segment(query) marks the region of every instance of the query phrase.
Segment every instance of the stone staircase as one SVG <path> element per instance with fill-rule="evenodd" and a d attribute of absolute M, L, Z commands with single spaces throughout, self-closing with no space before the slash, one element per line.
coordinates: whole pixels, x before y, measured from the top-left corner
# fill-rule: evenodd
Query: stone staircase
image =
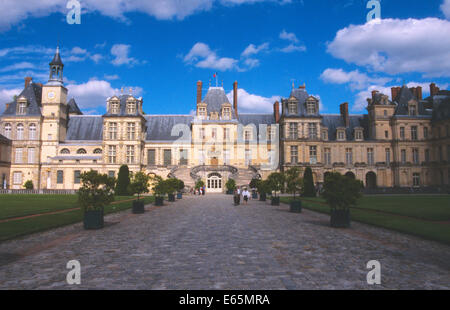
<path fill-rule="evenodd" d="M 194 187 L 196 181 L 191 177 L 190 172 L 191 174 L 191 169 L 186 167 L 180 167 L 172 171 L 172 175 L 179 179 L 183 180 L 185 184 L 186 189 L 190 190 L 189 189 Z"/>

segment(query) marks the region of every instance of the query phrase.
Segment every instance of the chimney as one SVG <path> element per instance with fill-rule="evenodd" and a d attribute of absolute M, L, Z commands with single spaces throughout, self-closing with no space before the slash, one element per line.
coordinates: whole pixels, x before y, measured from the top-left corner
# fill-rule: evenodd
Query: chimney
<path fill-rule="evenodd" d="M 235 111 L 236 115 L 237 118 L 238 114 L 238 84 L 236 80 L 233 84 L 233 107 Z"/>
<path fill-rule="evenodd" d="M 430 96 L 434 96 L 438 94 L 437 93 L 440 91 L 439 87 L 437 87 L 435 83 L 431 83 L 430 86 Z"/>
<path fill-rule="evenodd" d="M 279 107 L 279 103 L 280 102 L 276 101 L 273 106 L 274 108 L 274 112 L 275 122 L 278 123 L 279 123 L 280 117 Z"/>
<path fill-rule="evenodd" d="M 377 90 L 374 90 L 370 93 L 372 93 L 372 100 L 377 92 L 378 94 L 378 91 Z"/>
<path fill-rule="evenodd" d="M 391 90 L 392 101 L 394 101 L 397 97 L 398 96 L 401 89 L 400 87 L 392 87 Z"/>
<path fill-rule="evenodd" d="M 418 100 L 422 100 L 423 99 L 422 92 L 422 88 L 421 86 L 417 86 L 416 89 L 416 96 Z"/>
<path fill-rule="evenodd" d="M 6 104 L 5 111 L 9 108 L 9 104 L 10 103 Z"/>
<path fill-rule="evenodd" d="M 346 102 L 340 105 L 340 112 L 344 122 L 345 126 L 345 127 L 349 127 L 349 114 L 348 103 Z"/>
<path fill-rule="evenodd" d="M 197 104 L 201 103 L 202 99 L 202 81 L 198 81 L 197 84 Z"/>
<path fill-rule="evenodd" d="M 32 81 L 32 77 L 25 77 L 25 88 L 26 88 L 30 85 Z"/>

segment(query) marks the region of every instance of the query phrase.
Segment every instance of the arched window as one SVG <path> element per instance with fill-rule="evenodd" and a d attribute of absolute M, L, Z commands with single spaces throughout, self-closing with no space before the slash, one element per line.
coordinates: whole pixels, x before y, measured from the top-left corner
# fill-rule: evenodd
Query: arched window
<path fill-rule="evenodd" d="M 6 123 L 4 129 L 5 138 L 6 137 L 9 139 L 11 139 L 11 133 L 12 127 L 10 123 Z"/>
<path fill-rule="evenodd" d="M 36 123 L 35 125 L 34 123 L 29 125 L 29 140 L 36 140 L 37 135 L 36 134 Z"/>
<path fill-rule="evenodd" d="M 61 150 L 60 153 L 63 154 L 70 154 L 70 153 L 69 149 L 65 148 Z"/>
<path fill-rule="evenodd" d="M 96 154 L 102 154 L 102 149 L 98 148 L 96 149 L 95 149 L 93 153 Z"/>
<path fill-rule="evenodd" d="M 23 124 L 19 123 L 17 126 L 17 140 L 23 140 L 24 136 L 24 128 Z"/>
<path fill-rule="evenodd" d="M 87 151 L 85 149 L 81 148 L 77 150 L 77 154 L 87 154 Z"/>

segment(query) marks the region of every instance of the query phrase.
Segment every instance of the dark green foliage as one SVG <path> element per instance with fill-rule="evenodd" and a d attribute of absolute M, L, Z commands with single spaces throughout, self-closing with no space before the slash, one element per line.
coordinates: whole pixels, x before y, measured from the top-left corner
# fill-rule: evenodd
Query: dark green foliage
<path fill-rule="evenodd" d="M 253 178 L 249 184 L 249 186 L 252 190 L 253 189 L 257 188 L 257 185 L 260 180 L 258 179 Z"/>
<path fill-rule="evenodd" d="M 204 185 L 205 187 L 205 184 L 203 180 L 198 180 L 195 185 L 195 189 L 198 189 L 203 187 Z"/>
<path fill-rule="evenodd" d="M 228 191 L 234 191 L 236 188 L 236 183 L 234 179 L 230 178 L 230 180 L 229 178 L 225 185 Z"/>
<path fill-rule="evenodd" d="M 167 192 L 167 185 L 162 178 L 162 177 L 155 175 L 150 178 L 150 179 L 152 190 L 155 196 L 158 197 L 164 197 L 164 196 Z"/>
<path fill-rule="evenodd" d="M 104 206 L 109 205 L 114 199 L 114 188 L 115 182 L 114 178 L 110 178 L 105 174 L 100 174 L 96 171 L 92 170 L 88 172 L 82 173 L 80 177 L 82 182 L 82 185 L 78 191 L 78 201 L 84 211 L 91 210 L 102 210 Z"/>
<path fill-rule="evenodd" d="M 185 188 L 185 186 L 184 181 L 183 181 L 179 179 L 177 179 L 177 191 L 180 192 Z"/>
<path fill-rule="evenodd" d="M 174 178 L 170 178 L 164 181 L 166 184 L 166 190 L 167 194 L 172 194 L 178 191 L 179 183 L 178 179 Z"/>
<path fill-rule="evenodd" d="M 150 192 L 149 191 L 149 185 L 150 177 L 145 173 L 141 171 L 134 174 L 132 174 L 132 178 L 131 182 L 129 186 L 129 192 L 132 194 L 137 194 L 138 196 L 138 201 L 139 199 L 141 194 Z"/>
<path fill-rule="evenodd" d="M 296 192 L 297 193 L 298 193 L 302 190 L 303 180 L 300 176 L 301 172 L 301 169 L 297 167 L 293 167 L 286 171 L 285 176 L 286 174 L 286 191 L 289 193 L 293 194 L 295 199 Z"/>
<path fill-rule="evenodd" d="M 34 188 L 33 182 L 30 180 L 29 180 L 25 182 L 24 187 L 25 189 L 29 190 L 33 190 Z"/>
<path fill-rule="evenodd" d="M 326 176 L 324 187 L 323 196 L 332 209 L 347 209 L 351 206 L 356 205 L 358 200 L 361 196 L 362 185 L 361 181 L 346 177 L 336 172 L 334 172 Z"/>
<path fill-rule="evenodd" d="M 307 167 L 304 172 L 303 185 L 302 196 L 305 197 L 316 197 L 316 192 L 313 179 L 312 171 L 310 167 Z"/>
<path fill-rule="evenodd" d="M 281 192 L 284 191 L 285 180 L 285 176 L 283 173 L 277 172 L 275 172 L 270 174 L 267 180 L 268 181 L 269 189 L 271 192 L 275 192 L 274 193 L 275 198 L 277 196 L 277 192 Z"/>
<path fill-rule="evenodd" d="M 259 182 L 257 184 L 257 191 L 261 194 L 266 194 L 270 193 L 271 190 L 270 185 L 268 180 L 259 180 Z"/>
<path fill-rule="evenodd" d="M 122 165 L 120 168 L 118 175 L 116 188 L 115 190 L 115 194 L 119 196 L 126 196 L 130 194 L 129 192 L 130 178 L 129 174 L 129 169 L 127 165 Z"/>

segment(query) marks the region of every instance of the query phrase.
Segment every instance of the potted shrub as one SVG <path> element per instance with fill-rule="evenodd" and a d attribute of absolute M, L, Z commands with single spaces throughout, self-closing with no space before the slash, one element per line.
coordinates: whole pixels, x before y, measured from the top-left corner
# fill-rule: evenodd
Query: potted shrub
<path fill-rule="evenodd" d="M 253 178 L 250 183 L 249 186 L 251 188 L 252 192 L 252 199 L 257 199 L 258 197 L 257 190 L 256 192 L 257 185 L 260 180 L 258 179 Z"/>
<path fill-rule="evenodd" d="M 357 200 L 361 197 L 362 184 L 361 181 L 356 180 L 344 176 L 339 173 L 335 172 L 327 175 L 325 179 L 324 187 L 322 196 L 324 197 L 331 208 L 330 226 L 338 228 L 346 228 L 350 227 L 350 206 L 357 204 Z"/>
<path fill-rule="evenodd" d="M 315 189 L 313 177 L 311 168 L 309 167 L 308 167 L 305 169 L 303 181 L 302 196 L 305 197 L 316 197 L 316 189 Z"/>
<path fill-rule="evenodd" d="M 286 171 L 286 188 L 287 192 L 293 194 L 293 199 L 290 203 L 290 211 L 294 213 L 301 213 L 302 209 L 302 204 L 300 200 L 296 198 L 296 193 L 299 193 L 302 187 L 303 181 L 301 177 L 300 176 L 301 171 L 298 167 L 294 167 Z"/>
<path fill-rule="evenodd" d="M 114 191 L 115 179 L 109 177 L 105 174 L 100 174 L 97 172 L 92 170 L 88 172 L 82 173 L 80 177 L 82 182 L 82 185 L 78 191 L 78 201 L 82 208 L 84 220 L 84 229 L 99 229 L 104 227 L 104 207 L 110 204 L 114 199 Z"/>
<path fill-rule="evenodd" d="M 184 190 L 185 186 L 184 181 L 183 181 L 179 179 L 177 179 L 178 183 L 177 190 L 177 199 L 182 199 L 182 191 Z"/>
<path fill-rule="evenodd" d="M 280 197 L 276 195 L 278 194 L 276 193 L 280 192 L 284 190 L 285 177 L 283 173 L 277 172 L 273 172 L 275 173 L 270 174 L 268 178 L 268 182 L 270 190 L 272 193 L 271 201 L 271 205 L 279 206 L 280 202 Z"/>
<path fill-rule="evenodd" d="M 270 186 L 268 181 L 266 180 L 262 181 L 261 179 L 257 184 L 257 188 L 259 195 L 259 200 L 262 201 L 266 201 L 267 193 L 271 192 L 270 191 Z"/>
<path fill-rule="evenodd" d="M 138 199 L 132 203 L 132 212 L 135 214 L 140 214 L 145 212 L 144 203 L 144 202 L 140 200 L 140 195 L 144 193 L 148 193 L 149 192 L 148 185 L 150 178 L 148 175 L 143 172 L 138 172 L 133 175 L 132 174 L 132 179 L 129 188 L 130 193 L 138 195 Z"/>
<path fill-rule="evenodd" d="M 174 178 L 170 178 L 164 181 L 165 183 L 166 181 L 166 188 L 168 196 L 168 201 L 170 202 L 174 202 L 175 200 L 175 194 L 174 194 L 177 190 L 179 185 L 178 184 L 178 179 Z"/>
<path fill-rule="evenodd" d="M 204 181 L 200 179 L 200 180 L 197 181 L 195 185 L 195 189 L 198 190 L 201 188 L 203 188 L 205 185 Z"/>
<path fill-rule="evenodd" d="M 226 194 L 231 195 L 233 194 L 236 188 L 236 183 L 234 179 L 230 178 L 230 180 L 229 178 L 225 185 L 226 189 L 227 189 Z"/>
<path fill-rule="evenodd" d="M 25 189 L 29 190 L 33 190 L 34 188 L 33 182 L 30 180 L 29 180 L 25 182 L 24 187 Z"/>
<path fill-rule="evenodd" d="M 157 206 L 163 206 L 164 204 L 164 197 L 167 191 L 166 188 L 166 183 L 162 178 L 162 177 L 156 175 L 150 178 L 152 185 L 152 189 L 154 196 L 154 204 Z"/>

